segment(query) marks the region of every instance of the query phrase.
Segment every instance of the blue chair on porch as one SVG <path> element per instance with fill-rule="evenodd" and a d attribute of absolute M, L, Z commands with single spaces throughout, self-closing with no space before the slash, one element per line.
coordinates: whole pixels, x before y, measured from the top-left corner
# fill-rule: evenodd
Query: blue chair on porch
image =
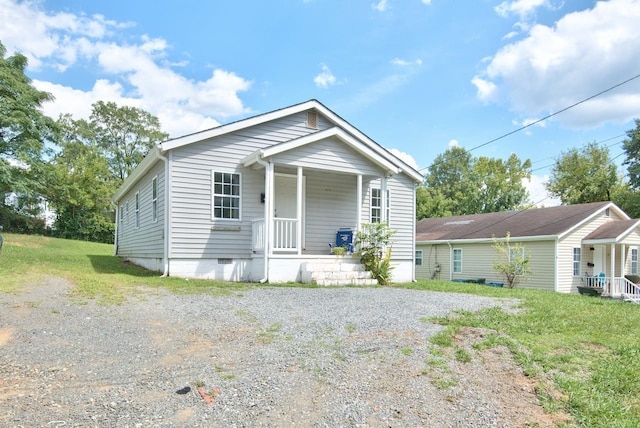
<path fill-rule="evenodd" d="M 336 237 L 335 244 L 330 243 L 329 245 L 331 254 L 335 253 L 334 252 L 334 248 L 345 248 L 347 253 L 353 253 L 354 249 L 353 240 L 353 230 L 349 228 L 341 228 L 336 232 Z"/>

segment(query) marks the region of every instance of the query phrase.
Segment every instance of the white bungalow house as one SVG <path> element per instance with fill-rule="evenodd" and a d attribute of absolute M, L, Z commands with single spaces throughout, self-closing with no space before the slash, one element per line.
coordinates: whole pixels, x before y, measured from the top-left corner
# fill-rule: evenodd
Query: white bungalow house
<path fill-rule="evenodd" d="M 466 280 L 497 283 L 505 281 L 492 267 L 497 256 L 493 239 L 504 240 L 508 232 L 512 246 L 518 243 L 529 258 L 531 273 L 518 286 L 568 293 L 581 291 L 585 288 L 596 288 L 606 295 L 634 300 L 640 299 L 640 290 L 635 283 L 640 282 L 640 268 L 638 264 L 638 252 L 640 248 L 640 220 L 631 218 L 611 201 L 585 204 L 567 205 L 518 211 L 424 219 L 417 222 L 416 235 L 416 277 L 421 278 L 435 278 L 462 281 Z"/>
<path fill-rule="evenodd" d="M 115 254 L 138 265 L 173 276 L 239 281 L 285 282 L 296 281 L 330 284 L 368 282 L 356 258 L 333 255 L 329 244 L 335 244 L 337 235 L 348 237 L 367 222 L 387 222 L 395 232 L 392 250 L 393 281 L 401 282 L 414 280 L 415 187 L 422 182 L 421 174 L 316 100 L 306 102 L 160 143 L 146 157 L 112 197 L 118 212 L 116 223 Z"/>

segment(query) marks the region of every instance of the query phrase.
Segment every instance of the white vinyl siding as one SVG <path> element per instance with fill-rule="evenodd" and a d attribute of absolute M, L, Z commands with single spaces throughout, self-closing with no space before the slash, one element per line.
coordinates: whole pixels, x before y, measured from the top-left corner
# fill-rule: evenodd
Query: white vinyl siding
<path fill-rule="evenodd" d="M 213 194 L 212 199 L 213 203 L 212 210 L 212 215 L 213 219 L 224 219 L 239 220 L 241 217 L 241 178 L 240 174 L 234 173 L 229 173 L 212 171 L 211 175 L 212 179 L 212 190 Z"/>
<path fill-rule="evenodd" d="M 638 274 L 638 249 L 634 248 L 635 249 L 631 249 L 631 274 L 636 275 Z"/>
<path fill-rule="evenodd" d="M 454 248 L 453 251 L 453 273 L 462 273 L 462 249 L 460 248 Z"/>
<path fill-rule="evenodd" d="M 581 248 L 579 247 L 575 247 L 577 248 L 573 248 L 573 266 L 572 273 L 573 271 L 573 276 L 580 276 L 581 268 Z"/>

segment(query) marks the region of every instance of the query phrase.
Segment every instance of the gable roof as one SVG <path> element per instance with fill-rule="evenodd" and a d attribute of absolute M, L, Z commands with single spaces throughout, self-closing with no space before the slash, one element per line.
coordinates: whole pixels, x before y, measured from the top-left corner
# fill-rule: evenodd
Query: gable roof
<path fill-rule="evenodd" d="M 264 156 L 263 151 L 267 150 L 272 155 L 312 142 L 318 141 L 320 137 L 335 136 L 359 152 L 377 165 L 394 174 L 404 173 L 417 183 L 422 182 L 423 176 L 419 171 L 382 146 L 315 99 L 219 126 L 206 130 L 167 140 L 158 144 L 126 179 L 113 196 L 112 201 L 116 202 L 147 172 L 160 160 L 167 151 L 250 127 L 298 113 L 314 109 L 336 126 L 329 130 L 316 132 L 294 140 L 277 144 L 261 151 L 256 152 L 241 161 L 247 166 Z"/>
<path fill-rule="evenodd" d="M 168 140 L 158 145 L 162 152 L 211 138 L 282 118 L 290 115 L 314 109 L 323 115 L 326 119 L 352 136 L 354 140 L 359 142 L 382 158 L 394 165 L 398 171 L 406 174 L 417 182 L 422 182 L 423 176 L 414 168 L 382 146 L 377 143 L 317 100 L 311 100 L 276 110 L 223 125 L 203 131 Z"/>
<path fill-rule="evenodd" d="M 617 242 L 625 237 L 640 225 L 640 220 L 636 219 L 629 219 L 631 220 L 626 220 L 611 222 L 604 224 L 592 232 L 583 239 L 585 244 L 611 242 Z"/>
<path fill-rule="evenodd" d="M 416 242 L 464 240 L 482 240 L 505 237 L 508 232 L 511 237 L 525 238 L 542 237 L 561 237 L 608 208 L 613 210 L 626 220 L 630 218 L 612 202 L 596 202 L 586 204 L 568 205 L 517 211 L 457 216 L 451 217 L 423 219 L 416 223 Z M 631 224 L 625 221 L 627 230 Z M 623 223 L 622 220 L 610 223 Z M 608 231 L 608 235 L 614 232 Z"/>

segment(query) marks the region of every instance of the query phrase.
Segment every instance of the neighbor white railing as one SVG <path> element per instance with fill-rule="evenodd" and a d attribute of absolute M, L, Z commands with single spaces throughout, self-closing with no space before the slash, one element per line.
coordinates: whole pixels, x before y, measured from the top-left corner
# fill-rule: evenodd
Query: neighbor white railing
<path fill-rule="evenodd" d="M 618 291 L 621 296 L 623 300 L 629 301 L 640 304 L 640 287 L 626 278 L 616 278 L 616 280 L 620 280 L 618 285 L 619 289 Z"/>
<path fill-rule="evenodd" d="M 290 252 L 294 252 L 298 251 L 297 244 L 297 219 L 287 218 L 274 218 L 272 225 L 272 243 L 271 247 L 273 251 Z M 252 221 L 252 246 L 254 252 L 264 252 L 266 244 L 265 223 L 264 219 L 257 219 Z"/>

